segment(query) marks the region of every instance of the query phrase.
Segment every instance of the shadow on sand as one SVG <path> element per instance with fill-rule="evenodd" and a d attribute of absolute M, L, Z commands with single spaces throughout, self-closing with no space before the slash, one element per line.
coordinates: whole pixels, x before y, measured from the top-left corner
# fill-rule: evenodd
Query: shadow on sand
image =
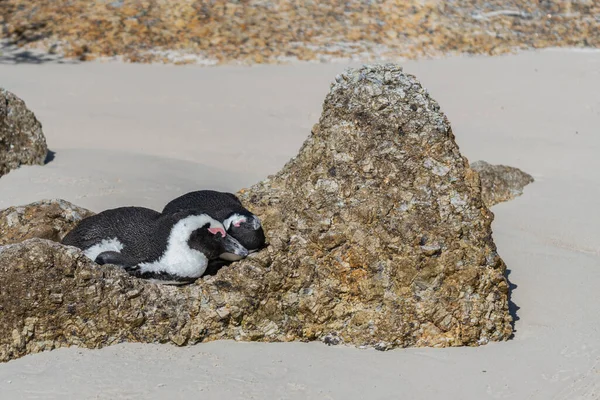
<path fill-rule="evenodd" d="M 46 63 L 69 64 L 75 64 L 80 62 L 78 60 L 66 59 L 57 54 L 53 54 L 39 50 L 21 48 L 7 40 L 2 40 L 0 43 L 0 64 L 42 64 Z"/>
<path fill-rule="evenodd" d="M 53 150 L 48 149 L 46 157 L 44 161 L 44 165 L 45 165 L 51 162 L 55 159 L 56 152 L 52 151 Z"/>
<path fill-rule="evenodd" d="M 515 326 L 515 322 L 519 320 L 517 311 L 521 308 L 515 304 L 512 300 L 512 296 L 513 292 L 518 286 L 510 281 L 509 277 L 512 270 L 506 269 L 506 277 L 508 282 L 509 288 L 508 300 L 509 312 L 512 318 L 511 324 L 513 332 L 509 339 L 513 339 L 515 335 L 516 331 Z"/>

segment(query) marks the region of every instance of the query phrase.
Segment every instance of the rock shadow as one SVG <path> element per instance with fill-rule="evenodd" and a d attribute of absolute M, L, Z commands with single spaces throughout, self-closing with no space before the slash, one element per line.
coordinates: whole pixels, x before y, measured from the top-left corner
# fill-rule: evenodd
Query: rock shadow
<path fill-rule="evenodd" d="M 56 152 L 52 151 L 53 150 L 48 149 L 45 160 L 44 161 L 44 165 L 45 165 L 51 162 L 55 159 Z"/>
<path fill-rule="evenodd" d="M 516 305 L 512 299 L 513 291 L 518 288 L 518 285 L 514 284 L 510 279 L 511 270 L 507 268 L 506 273 L 506 277 L 509 287 L 508 296 L 508 300 L 509 314 L 511 315 L 512 319 L 511 325 L 513 333 L 509 336 L 509 340 L 514 338 L 516 332 L 515 325 L 516 321 L 520 319 L 517 312 L 520 308 L 518 305 Z"/>
<path fill-rule="evenodd" d="M 42 64 L 46 63 L 69 64 L 73 64 L 78 63 L 78 60 L 70 59 L 64 59 L 61 55 L 34 49 L 25 49 L 8 40 L 2 40 L 0 43 L 0 64 Z"/>

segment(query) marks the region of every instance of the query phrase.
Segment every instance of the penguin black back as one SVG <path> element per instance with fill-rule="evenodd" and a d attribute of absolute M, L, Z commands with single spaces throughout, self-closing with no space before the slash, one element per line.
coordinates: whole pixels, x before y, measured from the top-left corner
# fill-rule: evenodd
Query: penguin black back
<path fill-rule="evenodd" d="M 251 214 L 242 204 L 238 198 L 234 194 L 225 192 L 220 192 L 212 190 L 201 190 L 188 193 L 176 198 L 167 204 L 163 210 L 163 214 L 171 214 L 180 211 L 192 209 L 200 209 L 219 221 L 223 221 L 235 212 L 242 213 Z"/>
<path fill-rule="evenodd" d="M 62 239 L 62 243 L 83 249 L 88 257 L 94 260 L 101 251 L 119 251 L 127 247 L 127 254 L 133 259 L 139 260 L 152 259 L 159 257 L 167 240 L 175 219 L 168 223 L 158 223 L 161 214 L 154 210 L 141 207 L 120 207 L 102 212 L 84 219 Z"/>
<path fill-rule="evenodd" d="M 100 264 L 109 263 L 119 265 L 126 269 L 130 274 L 144 278 L 151 278 L 179 280 L 187 280 L 199 277 L 205 270 L 209 260 L 216 259 L 225 253 L 245 257 L 249 252 L 231 236 L 226 234 L 224 226 L 209 215 L 192 210 L 165 215 L 149 209 L 140 207 L 122 207 L 105 211 L 84 219 L 63 239 L 62 243 L 80 248 L 86 256 Z"/>

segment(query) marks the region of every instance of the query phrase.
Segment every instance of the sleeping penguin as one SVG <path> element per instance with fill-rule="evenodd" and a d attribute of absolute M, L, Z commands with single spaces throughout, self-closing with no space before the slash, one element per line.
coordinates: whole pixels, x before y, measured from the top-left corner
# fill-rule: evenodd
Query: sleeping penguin
<path fill-rule="evenodd" d="M 231 254 L 241 258 L 248 256 L 248 251 L 234 238 L 227 234 L 223 225 L 205 213 L 189 210 L 164 215 L 150 209 L 139 207 L 122 207 L 105 211 L 84 219 L 63 238 L 62 243 L 82 249 L 85 255 L 99 264 L 112 264 L 120 266 L 133 276 L 173 284 L 179 284 L 193 281 L 203 275 L 207 268 L 209 261 L 217 259 L 224 254 Z"/>
<path fill-rule="evenodd" d="M 198 210 L 206 213 L 223 224 L 228 234 L 234 237 L 243 246 L 250 252 L 254 252 L 259 250 L 265 246 L 265 235 L 259 219 L 243 206 L 239 199 L 232 193 L 221 192 L 210 190 L 203 190 L 187 193 L 173 200 L 166 205 L 163 210 L 163 214 L 171 214 L 179 212 L 183 210 Z M 235 254 L 225 254 L 221 258 L 231 261 L 239 259 Z"/>

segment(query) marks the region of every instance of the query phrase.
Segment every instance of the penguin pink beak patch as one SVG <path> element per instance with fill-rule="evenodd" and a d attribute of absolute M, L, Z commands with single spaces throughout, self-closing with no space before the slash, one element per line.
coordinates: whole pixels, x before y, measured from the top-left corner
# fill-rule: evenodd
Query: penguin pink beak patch
<path fill-rule="evenodd" d="M 233 221 L 233 226 L 236 227 L 240 227 L 241 223 L 247 221 L 245 217 L 241 217 L 238 219 Z"/>
<path fill-rule="evenodd" d="M 223 238 L 226 237 L 226 233 L 224 229 L 220 227 L 215 227 L 217 228 L 208 228 L 208 231 L 213 234 L 215 234 L 220 233 Z"/>

